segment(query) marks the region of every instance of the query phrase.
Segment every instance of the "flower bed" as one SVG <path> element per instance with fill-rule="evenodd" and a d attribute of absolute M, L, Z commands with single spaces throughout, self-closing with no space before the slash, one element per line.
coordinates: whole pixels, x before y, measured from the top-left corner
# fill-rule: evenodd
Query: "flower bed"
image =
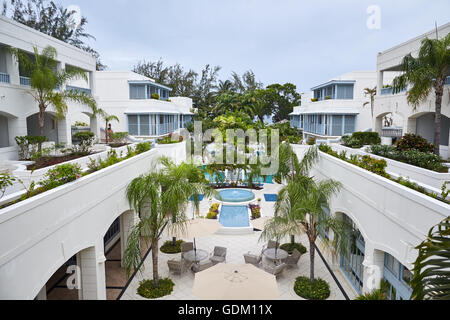
<path fill-rule="evenodd" d="M 299 243 L 293 243 L 295 244 L 289 243 L 285 243 L 287 244 L 282 244 L 280 247 L 280 249 L 284 250 L 290 254 L 292 254 L 295 248 L 296 249 L 302 254 L 305 254 L 307 251 L 306 247 Z"/>
<path fill-rule="evenodd" d="M 130 147 L 128 147 L 128 154 L 124 157 L 119 156 L 115 150 L 109 151 L 106 160 L 98 159 L 99 160 L 91 159 L 87 170 L 83 171 L 80 165 L 75 163 L 68 163 L 57 166 L 47 171 L 42 181 L 38 184 L 33 181 L 27 189 L 26 192 L 17 199 L 0 206 L 0 209 L 7 207 L 35 196 L 70 182 L 74 181 L 92 173 L 118 163 L 142 153 L 150 150 L 151 148 L 150 143 L 143 142 L 137 145 L 134 150 Z"/>
<path fill-rule="evenodd" d="M 185 242 L 182 240 L 177 240 L 175 246 L 174 246 L 172 241 L 170 240 L 168 241 L 167 241 L 162 245 L 160 249 L 161 251 L 162 252 L 166 254 L 176 254 L 181 253 L 181 244 Z"/>
<path fill-rule="evenodd" d="M 424 188 L 415 183 L 412 182 L 402 177 L 396 178 L 391 177 L 386 171 L 387 164 L 385 160 L 382 159 L 380 160 L 375 159 L 367 155 L 350 155 L 350 158 L 347 157 L 347 153 L 343 151 L 339 153 L 335 151 L 329 146 L 323 144 L 319 146 L 319 150 L 332 156 L 367 170 L 409 188 L 443 202 L 449 204 L 448 195 L 446 184 L 443 185 L 442 189 L 442 193 L 443 194 L 439 195 L 433 192 L 429 192 Z"/>

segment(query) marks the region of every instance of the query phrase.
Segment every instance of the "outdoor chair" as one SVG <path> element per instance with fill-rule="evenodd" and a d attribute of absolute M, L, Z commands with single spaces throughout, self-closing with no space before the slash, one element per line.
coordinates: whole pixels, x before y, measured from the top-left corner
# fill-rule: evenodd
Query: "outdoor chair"
<path fill-rule="evenodd" d="M 258 255 L 251 254 L 250 252 L 246 254 L 244 254 L 244 259 L 246 264 L 251 264 L 257 267 L 259 267 L 262 261 L 262 255 L 256 256 Z"/>
<path fill-rule="evenodd" d="M 168 260 L 167 263 L 169 268 L 169 272 L 170 272 L 181 275 L 185 270 L 185 264 L 182 262 L 184 261 L 174 260 Z"/>
<path fill-rule="evenodd" d="M 283 270 L 285 269 L 287 265 L 284 263 L 277 265 L 268 265 L 264 267 L 264 270 L 269 273 L 276 276 L 277 278 L 281 273 L 282 275 Z"/>
<path fill-rule="evenodd" d="M 205 260 L 205 261 L 200 262 L 193 265 L 192 270 L 195 273 L 203 271 L 213 266 L 214 265 L 212 261 Z"/>
<path fill-rule="evenodd" d="M 215 265 L 219 263 L 224 263 L 226 260 L 227 248 L 221 247 L 217 247 L 217 245 L 214 249 L 214 250 L 210 259 L 213 264 Z"/>
<path fill-rule="evenodd" d="M 291 266 L 298 267 L 298 262 L 302 254 L 296 249 L 294 249 L 293 254 L 288 256 L 288 257 L 285 262 L 288 266 Z"/>
<path fill-rule="evenodd" d="M 279 248 L 279 243 L 275 241 L 269 240 L 267 245 L 267 249 L 272 249 Z"/>
<path fill-rule="evenodd" d="M 181 244 L 181 251 L 183 257 L 184 253 L 194 250 L 194 246 L 192 242 L 185 242 Z"/>

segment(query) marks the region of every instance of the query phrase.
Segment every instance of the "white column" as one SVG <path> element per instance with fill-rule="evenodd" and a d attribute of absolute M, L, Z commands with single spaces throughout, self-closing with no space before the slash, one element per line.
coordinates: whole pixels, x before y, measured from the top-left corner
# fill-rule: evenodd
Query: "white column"
<path fill-rule="evenodd" d="M 101 141 L 100 128 L 99 121 L 97 117 L 98 116 L 91 116 L 90 119 L 90 131 L 94 133 L 98 139 L 99 143 Z"/>
<path fill-rule="evenodd" d="M 20 85 L 20 81 L 19 64 L 15 56 L 8 52 L 6 52 L 6 66 L 7 72 L 10 76 L 10 83 L 16 85 Z"/>
<path fill-rule="evenodd" d="M 103 239 L 100 239 L 95 247 L 88 248 L 80 252 L 77 256 L 77 260 L 81 275 L 81 287 L 79 291 L 79 300 L 106 300 L 106 291 L 105 268 L 105 263 L 106 259 L 104 254 Z"/>
<path fill-rule="evenodd" d="M 121 250 L 121 266 L 124 267 L 123 260 L 124 255 L 127 247 L 128 241 L 127 243 L 128 239 L 129 236 L 132 231 L 133 227 L 137 225 L 139 221 L 138 217 L 134 210 L 129 210 L 131 211 L 124 212 L 120 217 L 120 228 Z"/>
<path fill-rule="evenodd" d="M 92 71 L 90 71 L 88 76 L 89 78 L 89 86 L 91 90 L 91 94 L 94 96 L 95 96 L 96 90 L 96 84 L 95 73 Z"/>
<path fill-rule="evenodd" d="M 377 74 L 377 96 L 379 96 L 381 95 L 381 91 L 383 87 L 384 79 L 384 72 L 382 71 L 378 71 Z"/>
<path fill-rule="evenodd" d="M 410 133 L 415 134 L 416 132 L 416 127 L 417 119 L 415 118 L 410 118 L 406 119 L 406 126 L 405 124 L 406 129 L 404 129 L 404 134 L 406 133 Z"/>
<path fill-rule="evenodd" d="M 57 70 L 60 71 L 64 70 L 66 67 L 66 66 L 65 62 L 62 62 L 62 61 L 58 63 L 57 66 Z M 63 91 L 66 89 L 66 85 L 64 84 L 61 88 L 60 86 L 60 90 Z"/>
<path fill-rule="evenodd" d="M 8 118 L 8 125 L 9 145 L 12 146 L 16 146 L 15 137 L 20 136 L 26 136 L 27 134 L 27 122 L 25 117 L 20 117 L 16 118 Z"/>
<path fill-rule="evenodd" d="M 65 118 L 58 120 L 57 125 L 58 133 L 58 137 L 59 143 L 64 143 L 68 146 L 72 145 L 72 136 L 71 125 L 69 116 L 69 112 L 65 117 Z"/>
<path fill-rule="evenodd" d="M 47 296 L 46 285 L 43 286 L 43 287 L 36 297 L 36 300 L 47 300 Z"/>
<path fill-rule="evenodd" d="M 381 280 L 383 278 L 384 260 L 384 254 L 382 251 L 376 250 L 368 243 L 366 243 L 365 252 L 365 259 L 363 262 L 364 270 L 364 274 L 363 276 L 364 280 L 363 287 L 363 293 L 370 293 L 375 289 L 379 289 Z"/>

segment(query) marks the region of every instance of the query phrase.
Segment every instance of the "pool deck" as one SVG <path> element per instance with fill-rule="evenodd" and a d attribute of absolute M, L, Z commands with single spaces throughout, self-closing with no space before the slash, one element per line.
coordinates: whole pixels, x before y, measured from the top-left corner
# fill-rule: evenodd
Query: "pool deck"
<path fill-rule="evenodd" d="M 227 259 L 225 263 L 244 264 L 243 254 L 250 252 L 259 254 L 265 242 L 259 240 L 261 232 L 255 232 L 245 235 L 226 235 L 216 234 L 196 239 L 197 247 L 212 253 L 215 246 L 223 246 L 227 248 Z M 169 274 L 169 270 L 166 262 L 171 259 L 181 259 L 181 254 L 169 255 L 160 252 L 159 257 L 159 268 L 160 278 L 169 277 L 175 282 L 174 292 L 170 295 L 156 300 L 198 300 L 194 295 L 192 291 L 195 277 L 194 273 L 188 271 L 181 275 Z M 305 300 L 296 295 L 293 288 L 296 277 L 301 276 L 309 276 L 309 255 L 305 254 L 301 258 L 298 264 L 298 268 L 287 268 L 277 280 L 279 286 L 280 294 L 279 300 Z M 140 280 L 152 278 L 152 263 L 151 254 L 144 262 L 144 268 L 143 272 L 138 272 L 121 298 L 123 300 L 147 300 L 137 294 L 137 290 Z M 317 253 L 316 252 L 315 265 L 315 275 L 325 280 L 330 284 L 331 294 L 328 300 L 343 300 L 345 299 L 331 275 Z M 261 206 L 262 216 L 272 217 L 274 210 L 274 202 L 265 202 L 263 195 L 269 193 L 277 194 L 282 187 L 281 185 L 273 184 L 265 184 L 264 189 L 259 191 L 254 191 L 256 195 L 256 199 L 261 198 Z M 328 262 L 348 296 L 352 299 L 356 296 L 356 292 L 345 278 L 337 264 L 332 264 L 331 258 L 324 252 L 323 252 Z M 206 199 L 200 203 L 200 211 L 202 215 L 206 215 L 211 205 L 217 201 Z M 296 237 L 296 240 L 302 242 L 308 249 L 308 244 L 306 236 Z M 187 210 L 187 215 L 193 215 L 193 209 L 190 204 Z M 284 239 L 287 243 L 290 239 Z M 162 239 L 162 243 L 167 239 Z M 191 239 L 185 239 L 187 242 Z"/>

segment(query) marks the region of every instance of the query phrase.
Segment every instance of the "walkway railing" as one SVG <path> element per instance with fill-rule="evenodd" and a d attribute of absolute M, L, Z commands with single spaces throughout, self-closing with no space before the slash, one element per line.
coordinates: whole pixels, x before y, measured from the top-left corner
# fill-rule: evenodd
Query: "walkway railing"
<path fill-rule="evenodd" d="M 78 87 L 74 86 L 66 86 L 66 90 L 71 91 L 83 92 L 89 94 L 91 94 L 91 89 Z"/>
<path fill-rule="evenodd" d="M 10 83 L 10 76 L 9 74 L 0 72 L 0 82 L 5 83 Z"/>
<path fill-rule="evenodd" d="M 31 86 L 31 79 L 28 77 L 20 76 L 20 85 L 25 86 Z"/>

